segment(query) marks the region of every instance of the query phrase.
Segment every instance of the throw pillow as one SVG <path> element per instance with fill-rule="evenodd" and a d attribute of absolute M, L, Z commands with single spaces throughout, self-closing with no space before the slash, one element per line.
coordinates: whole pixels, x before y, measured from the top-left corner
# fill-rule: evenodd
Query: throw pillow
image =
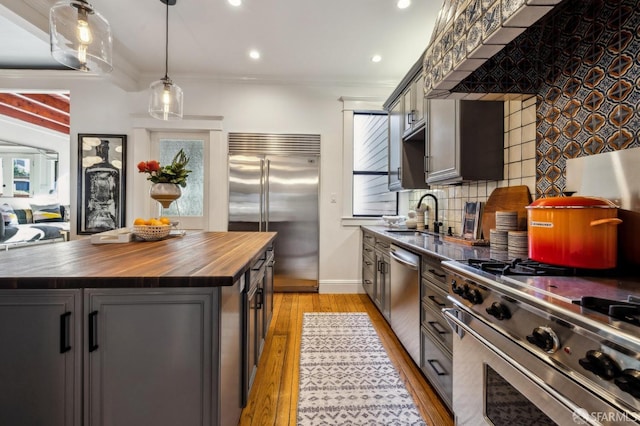
<path fill-rule="evenodd" d="M 0 210 L 2 214 L 2 219 L 5 225 L 18 225 L 18 218 L 14 210 L 9 204 L 5 203 L 0 206 Z"/>
<path fill-rule="evenodd" d="M 59 204 L 43 205 L 39 205 L 31 204 L 33 215 L 33 219 L 34 223 L 53 222 L 62 222 L 63 218 Z"/>
<path fill-rule="evenodd" d="M 33 219 L 32 210 L 30 209 L 16 209 L 14 210 L 18 220 L 18 224 L 24 224 L 33 223 Z"/>

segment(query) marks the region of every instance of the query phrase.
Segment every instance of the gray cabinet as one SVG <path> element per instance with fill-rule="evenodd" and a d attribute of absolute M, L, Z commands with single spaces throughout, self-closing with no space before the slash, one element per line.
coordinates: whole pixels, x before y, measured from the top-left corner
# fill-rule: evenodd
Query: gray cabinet
<path fill-rule="evenodd" d="M 443 184 L 482 180 L 499 180 L 503 179 L 504 113 L 504 102 L 492 101 L 437 100 L 433 99 L 429 101 L 426 146 L 425 150 L 428 154 L 428 166 L 425 171 L 427 184 Z"/>
<path fill-rule="evenodd" d="M 446 404 L 451 408 L 452 398 L 452 346 L 453 334 L 440 309 L 453 306 L 447 298 L 447 290 L 444 272 L 441 267 L 440 260 L 434 257 L 423 255 L 422 261 L 421 292 L 420 296 L 421 302 L 421 345 L 420 368 Z"/>
<path fill-rule="evenodd" d="M 424 95 L 424 88 L 425 76 L 421 71 L 405 90 L 402 96 L 403 102 L 403 107 L 404 127 L 403 136 L 406 138 L 411 136 L 412 134 L 425 125 L 425 114 L 427 110 L 427 101 Z"/>
<path fill-rule="evenodd" d="M 362 282 L 363 288 L 370 298 L 374 301 L 376 289 L 375 286 L 376 272 L 375 248 L 375 238 L 373 234 L 365 231 L 362 234 L 363 238 L 362 251 Z"/>
<path fill-rule="evenodd" d="M 219 329 L 218 316 L 214 314 L 213 306 L 218 306 L 219 289 L 174 289 L 169 290 L 133 289 L 86 289 L 84 296 L 85 313 L 88 319 L 85 333 L 86 347 L 84 367 L 84 410 L 85 424 L 95 426 L 109 425 L 136 426 L 145 424 L 162 425 L 210 425 L 219 414 L 212 393 L 218 380 L 217 354 L 219 350 L 217 336 L 212 332 Z"/>
<path fill-rule="evenodd" d="M 390 304 L 391 300 L 390 293 L 390 289 L 391 285 L 390 280 L 390 244 L 385 241 L 377 239 L 375 247 L 376 266 L 377 271 L 376 278 L 376 290 L 374 300 L 376 305 L 386 319 L 390 322 Z"/>
<path fill-rule="evenodd" d="M 0 362 L 0 425 L 40 426 L 80 426 L 82 422 L 81 400 L 82 382 L 81 290 L 1 290 L 0 295 Z"/>
<path fill-rule="evenodd" d="M 389 163 L 388 187 L 390 191 L 398 191 L 404 189 L 401 178 L 402 152 L 403 120 L 403 111 L 401 99 L 397 99 L 388 110 L 388 165 Z"/>
<path fill-rule="evenodd" d="M 362 263 L 362 284 L 365 291 L 376 306 L 387 320 L 390 320 L 390 245 L 389 241 L 374 236 L 374 234 L 363 230 Z"/>
<path fill-rule="evenodd" d="M 418 189 L 429 188 L 424 178 L 425 162 L 425 124 L 427 120 L 427 112 L 428 103 L 424 97 L 424 79 L 421 58 L 419 59 L 405 76 L 384 105 L 385 109 L 388 113 L 389 140 L 388 144 L 389 174 L 389 183 L 388 187 L 390 191 L 399 191 L 409 189 Z"/>

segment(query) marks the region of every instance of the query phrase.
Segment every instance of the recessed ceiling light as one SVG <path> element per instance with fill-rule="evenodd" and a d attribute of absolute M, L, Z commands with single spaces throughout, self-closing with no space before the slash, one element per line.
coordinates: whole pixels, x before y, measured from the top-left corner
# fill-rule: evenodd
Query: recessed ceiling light
<path fill-rule="evenodd" d="M 377 63 L 381 61 L 382 59 L 380 55 L 375 55 L 371 57 L 371 61 L 375 63 Z"/>
<path fill-rule="evenodd" d="M 228 3 L 233 6 L 240 6 L 242 2 L 242 0 L 228 0 Z"/>
<path fill-rule="evenodd" d="M 253 59 L 259 59 L 261 56 L 259 51 L 255 50 L 252 50 L 249 52 L 249 56 Z"/>
<path fill-rule="evenodd" d="M 401 9 L 404 9 L 410 6 L 411 2 L 411 0 L 398 0 L 397 3 L 397 7 Z"/>

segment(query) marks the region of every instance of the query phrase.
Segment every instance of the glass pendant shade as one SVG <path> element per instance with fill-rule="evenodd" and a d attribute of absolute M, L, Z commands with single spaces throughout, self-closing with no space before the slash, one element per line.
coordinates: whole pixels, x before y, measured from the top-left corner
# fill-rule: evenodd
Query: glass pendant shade
<path fill-rule="evenodd" d="M 164 77 L 157 81 L 153 82 L 150 86 L 149 113 L 153 118 L 164 120 L 169 120 L 182 119 L 183 115 L 183 92 L 181 88 L 173 83 L 168 76 L 168 51 L 169 33 L 168 29 L 169 19 L 169 6 L 175 5 L 177 0 L 160 0 L 166 7 L 165 56 L 165 73 Z"/>
<path fill-rule="evenodd" d="M 60 63 L 70 68 L 86 72 L 108 73 L 113 69 L 112 62 L 112 39 L 110 26 L 106 19 L 89 4 L 83 0 L 59 1 L 50 10 L 50 38 L 51 52 L 54 59 Z"/>
<path fill-rule="evenodd" d="M 182 119 L 183 115 L 183 92 L 181 88 L 173 83 L 166 75 L 164 78 L 153 82 L 150 86 L 149 114 L 153 117 L 157 119 L 163 120 Z"/>

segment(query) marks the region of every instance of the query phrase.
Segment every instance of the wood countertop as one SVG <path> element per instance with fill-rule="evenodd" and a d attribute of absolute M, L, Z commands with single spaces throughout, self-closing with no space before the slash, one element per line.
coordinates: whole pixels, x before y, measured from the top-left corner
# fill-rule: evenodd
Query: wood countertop
<path fill-rule="evenodd" d="M 276 237 L 276 232 L 193 232 L 181 237 L 173 237 L 158 241 L 134 242 L 119 244 L 91 244 L 89 239 L 76 240 L 62 243 L 40 245 L 26 249 L 21 248 L 0 253 L 0 289 L 32 289 L 155 287 L 209 287 L 233 285 L 263 253 Z"/>

